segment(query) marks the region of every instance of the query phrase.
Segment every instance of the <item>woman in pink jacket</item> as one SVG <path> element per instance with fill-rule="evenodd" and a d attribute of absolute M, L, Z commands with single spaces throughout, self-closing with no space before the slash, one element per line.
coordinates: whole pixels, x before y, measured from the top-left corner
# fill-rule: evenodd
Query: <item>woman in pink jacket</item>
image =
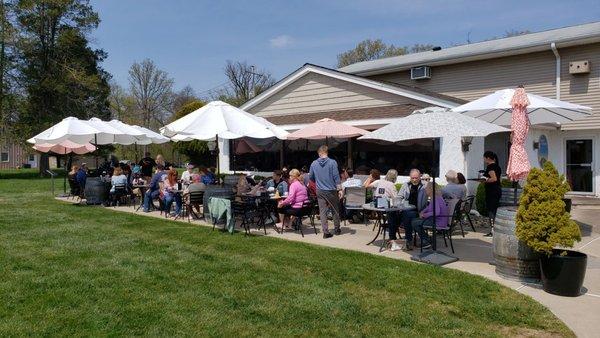
<path fill-rule="evenodd" d="M 300 179 L 300 172 L 296 169 L 292 169 L 289 173 L 290 186 L 287 198 L 279 202 L 278 207 L 279 212 L 282 223 L 277 223 L 276 225 L 279 229 L 288 228 L 292 225 L 293 217 L 297 217 L 304 204 L 308 199 L 307 188 Z"/>

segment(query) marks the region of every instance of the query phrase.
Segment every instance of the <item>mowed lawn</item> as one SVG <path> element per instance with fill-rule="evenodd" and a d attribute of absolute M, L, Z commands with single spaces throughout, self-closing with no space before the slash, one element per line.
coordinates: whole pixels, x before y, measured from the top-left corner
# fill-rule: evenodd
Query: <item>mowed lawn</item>
<path fill-rule="evenodd" d="M 77 206 L 54 200 L 49 194 L 50 180 L 0 180 L 0 336 L 13 335 L 89 336 L 102 335 L 147 335 L 276 336 L 289 335 L 312 336 L 396 336 L 408 335 L 441 336 L 574 335 L 554 315 L 530 298 L 483 278 L 448 269 L 389 259 L 367 254 L 328 248 L 264 237 L 245 237 L 240 233 L 229 235 L 209 228 L 113 211 L 99 207 Z"/>

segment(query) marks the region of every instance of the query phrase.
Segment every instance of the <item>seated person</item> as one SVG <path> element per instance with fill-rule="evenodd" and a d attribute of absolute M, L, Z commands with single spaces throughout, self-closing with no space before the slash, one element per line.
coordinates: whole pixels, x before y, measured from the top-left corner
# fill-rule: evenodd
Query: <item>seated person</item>
<path fill-rule="evenodd" d="M 399 195 L 396 189 L 396 182 L 398 174 L 395 169 L 390 169 L 386 174 L 385 178 L 377 181 L 369 187 L 374 188 L 373 194 L 375 198 L 380 197 L 386 198 L 391 201 Z M 389 238 L 390 242 L 397 240 L 397 234 L 399 223 L 399 212 L 389 212 L 385 215 L 387 215 L 388 230 Z"/>
<path fill-rule="evenodd" d="M 246 175 L 242 173 L 243 174 L 239 174 L 238 183 L 237 181 L 236 190 L 236 194 L 237 196 L 241 196 L 250 192 L 252 188 L 247 179 Z"/>
<path fill-rule="evenodd" d="M 283 172 L 280 170 L 275 170 L 272 175 L 272 179 L 267 182 L 266 186 L 267 190 L 273 190 L 269 188 L 273 188 L 274 191 L 275 190 L 279 191 L 279 195 L 282 196 L 286 195 L 288 192 L 288 184 L 283 179 Z"/>
<path fill-rule="evenodd" d="M 71 186 L 71 194 L 76 196 L 81 194 L 82 191 L 80 187 L 76 177 L 79 170 L 79 166 L 77 165 L 73 165 L 71 170 L 68 174 L 67 176 L 70 183 L 68 184 L 73 184 L 73 186 Z"/>
<path fill-rule="evenodd" d="M 345 219 L 351 219 L 358 223 L 358 219 L 354 216 L 358 215 L 356 210 L 348 210 L 345 208 L 345 204 L 344 200 L 343 200 L 346 188 L 355 187 L 362 187 L 362 183 L 360 179 L 353 177 L 354 173 L 352 169 L 342 169 L 341 179 L 342 177 L 341 189 L 339 193 L 340 197 L 341 205 L 341 212 Z"/>
<path fill-rule="evenodd" d="M 143 208 L 144 212 L 149 212 L 151 204 L 153 199 L 159 197 L 160 193 L 160 187 L 166 174 L 163 165 L 159 164 L 154 175 L 151 180 L 148 188 L 145 194 L 144 199 L 144 203 Z"/>
<path fill-rule="evenodd" d="M 191 177 L 191 182 L 192 182 L 184 191 L 184 199 L 189 202 L 189 195 L 192 193 L 199 192 L 203 192 L 207 189 L 205 184 L 201 182 L 201 178 L 199 174 L 192 174 Z M 201 203 L 193 203 L 191 207 L 195 208 L 197 213 L 201 212 L 200 211 L 200 207 Z"/>
<path fill-rule="evenodd" d="M 110 191 L 111 199 L 112 203 L 115 204 L 120 196 L 117 196 L 116 191 L 116 186 L 124 186 L 125 190 L 118 193 L 126 194 L 128 190 L 128 179 L 121 167 L 115 167 L 113 171 L 113 175 L 111 178 L 111 187 Z"/>
<path fill-rule="evenodd" d="M 278 209 L 280 216 L 281 223 L 277 223 L 276 225 L 279 229 L 288 228 L 292 225 L 292 217 L 297 217 L 304 204 L 308 199 L 307 189 L 301 181 L 301 176 L 299 170 L 293 168 L 289 173 L 291 183 L 288 197 L 278 203 Z"/>
<path fill-rule="evenodd" d="M 201 177 L 201 182 L 206 185 L 210 185 L 215 183 L 215 177 L 213 173 L 207 170 L 209 169 L 205 168 L 207 167 L 201 166 L 199 168 L 199 173 Z"/>
<path fill-rule="evenodd" d="M 447 185 L 441 189 L 442 196 L 447 201 L 448 209 L 451 213 L 454 212 L 455 207 L 458 202 L 466 197 L 467 193 L 467 189 L 465 184 L 466 180 L 463 175 L 454 171 L 455 170 L 449 170 L 445 176 L 447 181 Z M 462 178 L 464 180 L 462 184 L 459 181 L 459 174 Z"/>
<path fill-rule="evenodd" d="M 397 195 L 402 199 L 409 202 L 409 204 L 416 207 L 416 210 L 405 210 L 400 213 L 400 224 L 405 228 L 411 224 L 412 220 L 417 217 L 419 212 L 425 208 L 427 204 L 427 196 L 425 192 L 425 186 L 421 179 L 421 172 L 417 169 L 412 169 L 409 174 L 410 180 L 403 185 Z"/>
<path fill-rule="evenodd" d="M 82 165 L 77 171 L 75 175 L 75 179 L 78 184 L 81 191 L 84 191 L 87 177 L 87 172 L 85 166 L 85 164 L 82 164 Z"/>
<path fill-rule="evenodd" d="M 433 182 L 428 182 L 425 189 L 426 194 L 432 201 L 419 214 L 419 218 L 412 219 L 411 223 L 405 230 L 406 242 L 402 249 L 406 251 L 412 250 L 413 235 L 413 231 L 417 232 L 422 240 L 423 248 L 427 248 L 431 246 L 431 241 L 427 233 L 424 229 L 425 226 L 431 227 L 434 224 L 433 213 L 435 207 L 435 222 L 437 229 L 447 229 L 449 222 L 448 209 L 444 200 L 442 197 L 441 190 L 436 187 L 435 192 L 435 206 L 433 201 Z"/>
<path fill-rule="evenodd" d="M 168 217 L 169 215 L 173 201 L 176 205 L 174 215 L 180 215 L 182 208 L 182 200 L 181 193 L 177 192 L 178 188 L 178 172 L 174 169 L 170 169 L 167 173 L 163 180 L 162 190 L 161 193 L 163 199 L 165 210 L 164 210 Z"/>
<path fill-rule="evenodd" d="M 364 187 L 369 188 L 370 187 L 380 179 L 381 174 L 379 170 L 375 169 L 371 169 L 369 176 L 365 181 L 363 184 Z"/>
<path fill-rule="evenodd" d="M 187 186 L 187 185 L 191 184 L 192 179 L 191 178 L 192 173 L 193 175 L 194 165 L 190 163 L 189 162 L 186 166 L 186 170 L 182 173 L 181 180 L 183 184 Z"/>

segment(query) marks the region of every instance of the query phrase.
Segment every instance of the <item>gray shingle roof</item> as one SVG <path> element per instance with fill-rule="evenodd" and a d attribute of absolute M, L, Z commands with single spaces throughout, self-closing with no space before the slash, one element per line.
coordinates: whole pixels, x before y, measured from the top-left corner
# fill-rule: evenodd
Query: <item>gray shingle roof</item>
<path fill-rule="evenodd" d="M 550 50 L 550 45 L 553 41 L 559 49 L 561 48 L 600 41 L 600 22 L 595 22 L 574 26 L 533 33 L 512 37 L 493 40 L 447 48 L 437 51 L 429 51 L 356 63 L 339 69 L 341 71 L 357 75 L 371 75 L 403 70 L 416 66 L 423 65 L 431 66 L 464 62 L 546 50 Z"/>

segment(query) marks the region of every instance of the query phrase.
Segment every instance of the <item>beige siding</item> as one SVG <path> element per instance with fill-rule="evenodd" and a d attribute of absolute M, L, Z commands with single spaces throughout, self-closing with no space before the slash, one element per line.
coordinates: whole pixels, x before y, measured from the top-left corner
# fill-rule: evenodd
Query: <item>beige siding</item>
<path fill-rule="evenodd" d="M 264 101 L 249 109 L 249 112 L 265 117 L 315 113 L 317 112 L 389 106 L 401 104 L 415 103 L 415 101 L 393 94 L 345 81 L 314 73 L 308 73 Z"/>
<path fill-rule="evenodd" d="M 432 78 L 428 80 L 411 81 L 409 71 L 373 76 L 373 79 L 414 86 L 467 100 L 472 100 L 488 94 L 499 89 L 514 87 L 523 83 L 528 91 L 555 99 L 555 57 L 551 51 L 521 55 L 442 66 L 432 67 Z M 581 104 L 591 107 L 596 115 L 585 123 L 588 129 L 591 121 L 597 121 L 595 127 L 600 128 L 600 43 L 590 45 L 559 49 L 561 57 L 561 99 L 569 102 Z M 568 69 L 569 61 L 590 60 L 592 68 L 592 73 L 585 75 L 570 75 Z"/>

